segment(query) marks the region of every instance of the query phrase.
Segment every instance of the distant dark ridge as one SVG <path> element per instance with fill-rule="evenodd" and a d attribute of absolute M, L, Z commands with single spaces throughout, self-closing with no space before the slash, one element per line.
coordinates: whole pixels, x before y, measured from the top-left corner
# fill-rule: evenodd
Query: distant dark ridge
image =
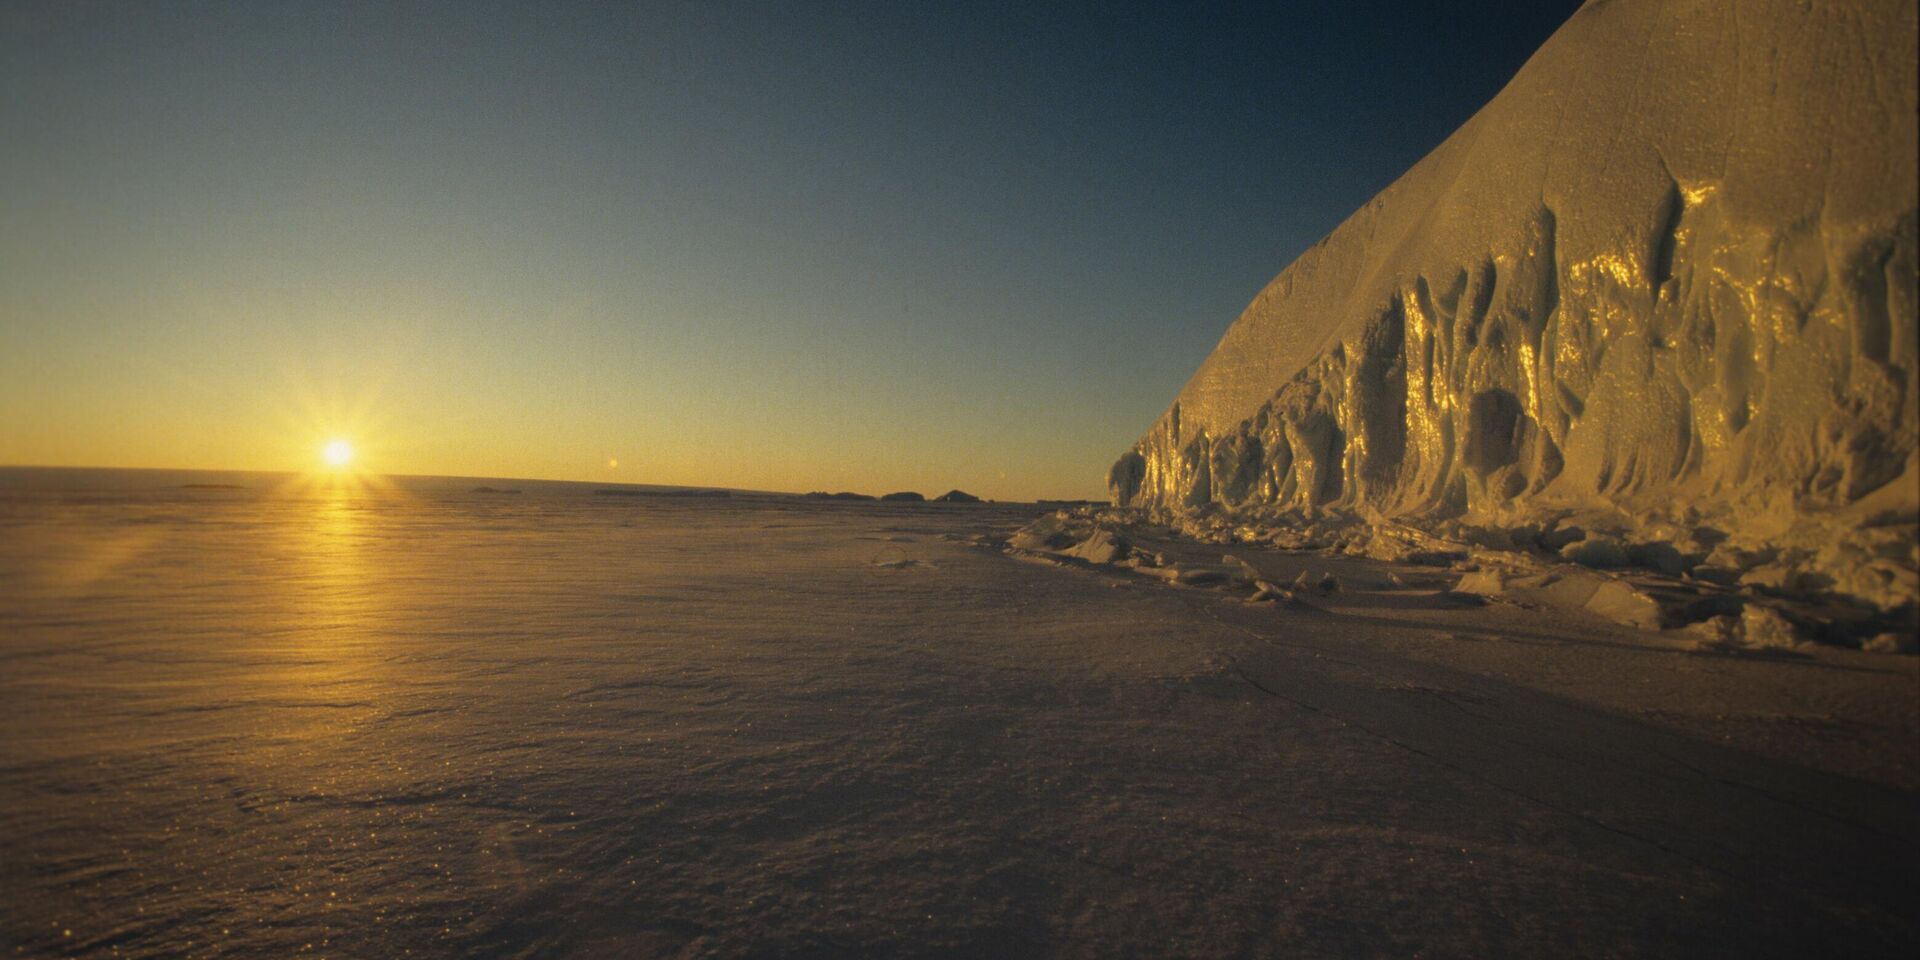
<path fill-rule="evenodd" d="M 494 494 L 507 495 L 520 494 L 522 491 L 518 489 L 501 489 L 483 485 L 473 488 L 470 492 L 478 494 Z M 596 491 L 599 492 L 611 492 L 609 491 Z"/>
<path fill-rule="evenodd" d="M 885 494 L 879 498 L 884 501 L 924 502 L 926 498 L 921 493 L 910 491 L 904 491 Z"/>
<path fill-rule="evenodd" d="M 632 497 L 681 497 L 704 498 L 725 498 L 731 495 L 730 491 L 698 489 L 692 490 L 654 490 L 623 488 L 594 489 L 594 495 Z"/>
<path fill-rule="evenodd" d="M 962 503 L 980 503 L 980 498 L 960 490 L 955 489 L 933 499 L 937 502 Z"/>
<path fill-rule="evenodd" d="M 820 491 L 816 491 L 803 494 L 805 498 L 859 501 L 872 501 L 878 499 L 872 495 L 850 492 L 841 492 L 831 493 Z"/>

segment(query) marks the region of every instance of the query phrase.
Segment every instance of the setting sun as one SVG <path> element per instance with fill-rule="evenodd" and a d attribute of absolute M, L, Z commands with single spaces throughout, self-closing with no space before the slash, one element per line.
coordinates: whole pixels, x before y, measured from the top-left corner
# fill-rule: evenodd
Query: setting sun
<path fill-rule="evenodd" d="M 352 460 L 354 455 L 353 447 L 346 440 L 337 439 L 327 442 L 322 451 L 323 460 L 331 467 L 338 468 L 346 467 Z"/>

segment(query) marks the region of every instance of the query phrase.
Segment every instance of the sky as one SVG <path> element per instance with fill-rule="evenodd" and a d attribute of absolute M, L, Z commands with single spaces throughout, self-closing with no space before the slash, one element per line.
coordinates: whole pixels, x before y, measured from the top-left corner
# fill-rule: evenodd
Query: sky
<path fill-rule="evenodd" d="M 671 3 L 106 3 L 5 0 L 0 13 L 0 464 L 290 470 L 315 468 L 329 439 L 351 440 L 359 468 L 373 472 L 722 486 L 766 490 L 965 490 L 997 499 L 1102 497 L 1105 468 L 1146 430 L 1260 287 L 1487 102 L 1579 3 L 1508 0 L 1471 5 L 1391 3 Z"/>

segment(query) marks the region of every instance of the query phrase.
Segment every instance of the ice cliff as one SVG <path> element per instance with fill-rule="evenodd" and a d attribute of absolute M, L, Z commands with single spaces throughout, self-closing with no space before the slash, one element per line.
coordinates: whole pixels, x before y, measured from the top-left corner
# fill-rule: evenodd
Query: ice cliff
<path fill-rule="evenodd" d="M 1336 514 L 1433 526 L 1551 530 L 1557 517 L 1678 545 L 1689 569 L 1712 560 L 1739 577 L 1772 563 L 1777 587 L 1828 591 L 1886 608 L 1912 602 L 1920 463 L 1916 458 L 1916 14 L 1912 0 L 1589 0 L 1479 114 L 1270 282 L 1232 326 L 1161 418 L 1109 472 L 1113 502 L 1166 514 Z"/>

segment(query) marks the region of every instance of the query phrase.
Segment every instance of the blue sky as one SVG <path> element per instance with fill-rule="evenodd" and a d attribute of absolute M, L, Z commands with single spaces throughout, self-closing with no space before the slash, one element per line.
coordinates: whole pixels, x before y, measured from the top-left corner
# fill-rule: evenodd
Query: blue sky
<path fill-rule="evenodd" d="M 1287 263 L 1439 142 L 1491 96 L 1577 4 L 1165 4 L 122 4 L 22 2 L 0 12 L 0 285 L 0 463 L 301 469 L 327 436 L 352 436 L 371 470 L 708 484 L 770 489 L 965 489 L 1002 498 L 1099 496 L 1104 467 L 1150 424 L 1251 296 Z"/>

